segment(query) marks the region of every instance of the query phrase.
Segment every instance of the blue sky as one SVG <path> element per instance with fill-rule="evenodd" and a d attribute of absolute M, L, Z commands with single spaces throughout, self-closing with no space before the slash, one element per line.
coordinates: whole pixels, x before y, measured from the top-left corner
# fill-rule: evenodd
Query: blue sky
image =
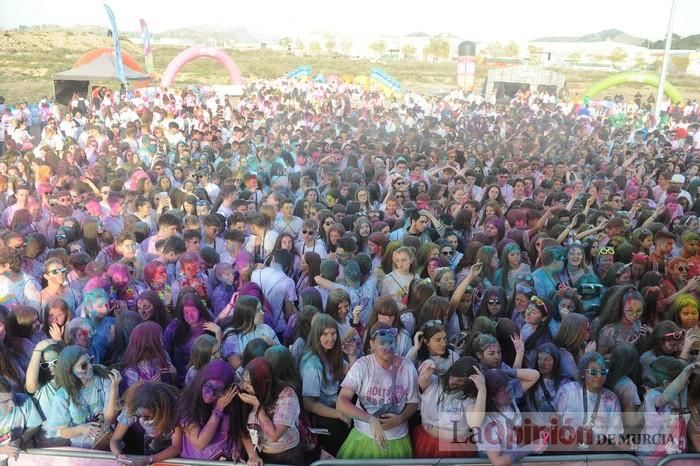
<path fill-rule="evenodd" d="M 611 28 L 620 29 L 630 34 L 655 40 L 664 38 L 671 0 L 591 0 L 587 1 L 551 0 L 469 0 L 393 1 L 359 0 L 340 2 L 321 0 L 297 0 L 225 1 L 201 0 L 184 2 L 157 0 L 109 0 L 120 30 L 139 30 L 138 18 L 144 18 L 153 32 L 202 24 L 226 24 L 232 27 L 245 27 L 253 34 L 302 36 L 306 31 L 349 32 L 394 35 L 420 31 L 431 34 L 450 32 L 461 38 L 478 41 L 493 40 L 525 40 L 554 35 L 579 35 Z M 14 28 L 19 25 L 56 24 L 67 26 L 78 24 L 108 25 L 102 1 L 90 0 L 0 0 L 0 29 Z M 700 0 L 677 0 L 678 5 L 673 32 L 682 35 L 700 33 Z"/>

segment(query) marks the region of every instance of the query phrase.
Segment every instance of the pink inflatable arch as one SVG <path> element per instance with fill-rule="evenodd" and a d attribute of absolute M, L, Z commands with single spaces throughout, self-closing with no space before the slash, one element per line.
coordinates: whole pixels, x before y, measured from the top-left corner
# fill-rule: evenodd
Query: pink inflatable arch
<path fill-rule="evenodd" d="M 162 76 L 161 83 L 161 87 L 170 87 L 174 82 L 176 76 L 182 67 L 194 59 L 202 57 L 209 57 L 214 59 L 221 63 L 226 69 L 230 78 L 230 84 L 242 86 L 243 82 L 239 68 L 236 64 L 226 53 L 219 49 L 211 47 L 199 46 L 195 46 L 186 49 L 177 55 L 168 65 Z"/>

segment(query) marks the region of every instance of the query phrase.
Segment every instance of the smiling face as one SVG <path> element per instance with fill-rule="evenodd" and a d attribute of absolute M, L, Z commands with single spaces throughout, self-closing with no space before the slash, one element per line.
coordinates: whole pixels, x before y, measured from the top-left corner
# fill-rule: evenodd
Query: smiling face
<path fill-rule="evenodd" d="M 199 321 L 200 317 L 200 313 L 198 308 L 194 304 L 188 303 L 183 306 L 183 317 L 186 323 L 191 326 L 196 325 Z"/>
<path fill-rule="evenodd" d="M 501 352 L 500 345 L 496 344 L 493 344 L 486 347 L 482 353 L 477 353 L 477 355 L 480 360 L 485 368 L 490 369 L 498 368 L 500 365 L 502 360 L 502 356 Z"/>
<path fill-rule="evenodd" d="M 542 352 L 537 355 L 537 367 L 540 372 L 541 376 L 548 376 L 552 374 L 553 367 L 554 363 L 554 358 L 548 353 Z"/>
<path fill-rule="evenodd" d="M 139 314 L 144 321 L 147 321 L 152 319 L 155 312 L 155 308 L 151 302 L 145 299 L 139 299 L 137 302 L 137 310 Z"/>
<path fill-rule="evenodd" d="M 622 322 L 631 325 L 637 322 L 640 318 L 642 314 L 643 307 L 643 303 L 636 299 L 629 299 L 624 302 L 623 306 L 623 310 L 621 318 Z"/>
<path fill-rule="evenodd" d="M 541 310 L 536 306 L 531 304 L 527 309 L 525 317 L 525 321 L 529 324 L 535 326 L 539 325 L 542 320 L 543 320 L 544 316 Z"/>
<path fill-rule="evenodd" d="M 681 308 L 679 314 L 679 319 L 682 329 L 687 330 L 694 328 L 697 326 L 699 319 L 699 312 L 697 307 L 690 305 L 688 305 Z"/>
<path fill-rule="evenodd" d="M 320 342 L 321 346 L 324 350 L 329 351 L 333 349 L 336 343 L 338 337 L 336 327 L 331 327 L 325 329 L 323 333 L 320 337 Z"/>
<path fill-rule="evenodd" d="M 204 383 L 201 390 L 201 394 L 202 400 L 205 404 L 210 405 L 216 402 L 220 396 L 224 393 L 225 388 L 225 384 L 220 380 L 212 379 Z"/>

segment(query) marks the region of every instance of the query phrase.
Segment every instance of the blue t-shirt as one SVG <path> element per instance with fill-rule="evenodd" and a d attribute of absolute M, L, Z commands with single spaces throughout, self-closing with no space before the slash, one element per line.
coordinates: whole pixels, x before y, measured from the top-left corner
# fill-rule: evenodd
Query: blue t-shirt
<path fill-rule="evenodd" d="M 336 402 L 340 386 L 340 382 L 333 379 L 333 375 L 330 370 L 330 367 L 324 370 L 323 364 L 318 356 L 310 352 L 303 355 L 300 366 L 300 371 L 302 382 L 302 396 L 317 398 L 321 404 L 335 409 Z"/>

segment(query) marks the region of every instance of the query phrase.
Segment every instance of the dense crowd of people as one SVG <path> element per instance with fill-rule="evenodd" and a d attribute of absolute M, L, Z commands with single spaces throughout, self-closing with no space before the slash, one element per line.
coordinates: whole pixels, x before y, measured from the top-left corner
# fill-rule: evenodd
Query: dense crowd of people
<path fill-rule="evenodd" d="M 308 464 L 322 454 L 344 459 L 486 457 L 495 465 L 508 465 L 528 455 L 568 452 L 626 452 L 653 458 L 700 449 L 700 287 L 700 135 L 696 102 L 668 106 L 658 122 L 649 109 L 620 98 L 604 105 L 560 100 L 550 94 L 522 91 L 509 103 L 498 104 L 456 91 L 439 98 L 406 92 L 401 98 L 351 86 L 278 80 L 251 83 L 241 98 L 191 91 L 131 91 L 126 95 L 101 88 L 64 106 L 42 101 L 36 123 L 25 104 L 0 104 L 0 453 L 16 459 L 26 447 L 72 446 L 112 452 L 123 464 L 151 464 L 172 458 L 240 460 L 249 464 Z M 531 424 L 546 427 L 526 435 Z"/>

